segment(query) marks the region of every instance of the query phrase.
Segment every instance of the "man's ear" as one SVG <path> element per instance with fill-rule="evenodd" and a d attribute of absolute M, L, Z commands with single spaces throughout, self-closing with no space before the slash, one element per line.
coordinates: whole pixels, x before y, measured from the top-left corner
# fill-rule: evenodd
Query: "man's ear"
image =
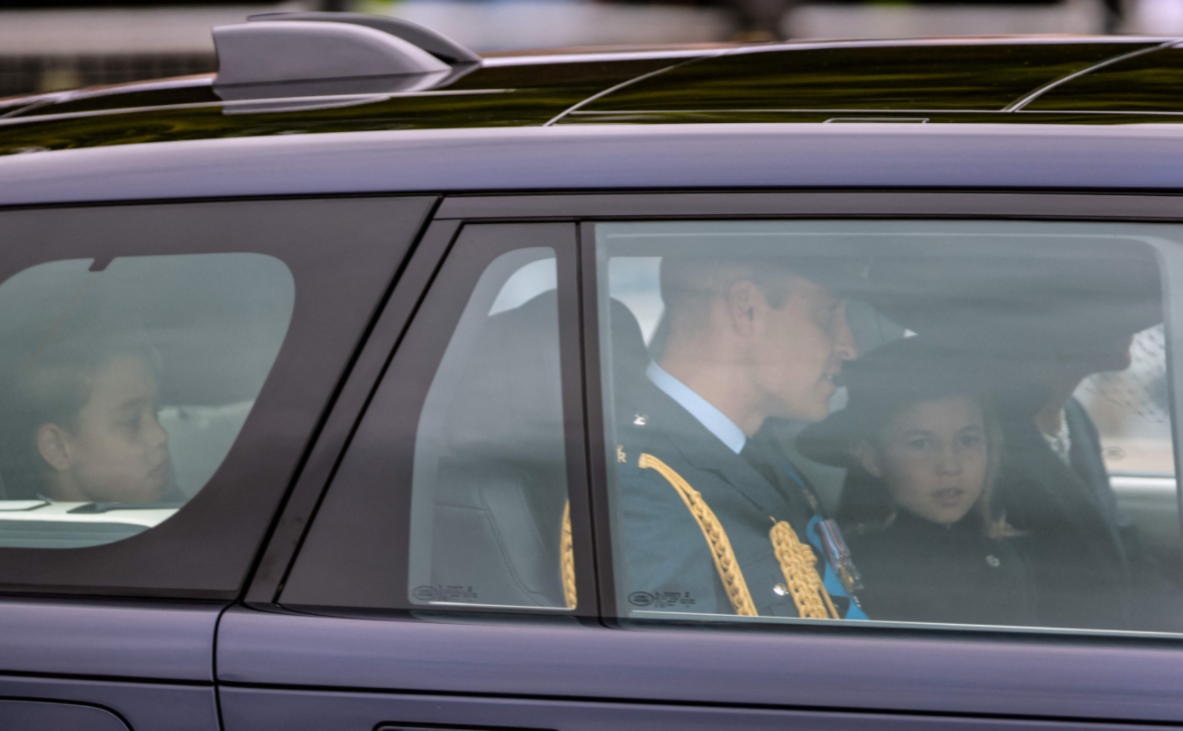
<path fill-rule="evenodd" d="M 858 440 L 854 447 L 853 455 L 868 473 L 877 478 L 882 479 L 883 475 L 883 471 L 878 451 L 875 448 L 866 438 Z"/>
<path fill-rule="evenodd" d="M 62 428 L 55 424 L 49 423 L 41 426 L 38 430 L 36 436 L 36 442 L 40 455 L 52 468 L 60 472 L 68 469 L 73 465 L 68 444 L 68 436 Z"/>
<path fill-rule="evenodd" d="M 730 286 L 726 293 L 726 303 L 731 324 L 739 334 L 746 337 L 754 333 L 756 326 L 755 322 L 757 310 L 763 299 L 759 287 L 751 281 L 746 279 L 741 279 Z"/>

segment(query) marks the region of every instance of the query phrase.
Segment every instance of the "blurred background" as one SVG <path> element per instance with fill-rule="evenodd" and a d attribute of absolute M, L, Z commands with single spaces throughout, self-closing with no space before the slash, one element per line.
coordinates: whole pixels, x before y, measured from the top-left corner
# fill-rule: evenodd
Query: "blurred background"
<path fill-rule="evenodd" d="M 241 21 L 251 13 L 287 10 L 344 10 L 397 16 L 423 23 L 482 53 L 532 49 L 621 45 L 642 47 L 664 44 L 791 39 L 923 37 L 961 35 L 1120 33 L 1155 35 L 1183 33 L 1183 0 L 296 0 L 251 4 L 213 0 L 199 4 L 169 0 L 0 0 L 0 96 L 203 72 L 216 70 L 210 26 Z"/>

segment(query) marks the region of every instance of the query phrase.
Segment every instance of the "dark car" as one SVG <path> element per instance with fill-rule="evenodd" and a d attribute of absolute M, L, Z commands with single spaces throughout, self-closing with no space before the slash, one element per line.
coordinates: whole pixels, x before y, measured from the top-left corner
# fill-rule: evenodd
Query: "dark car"
<path fill-rule="evenodd" d="M 1183 724 L 1183 559 L 1175 468 L 1180 293 L 1183 289 L 1183 40 L 1123 37 L 803 43 L 482 58 L 429 30 L 400 21 L 344 14 L 285 14 L 216 29 L 219 74 L 0 100 L 0 721 L 6 729 L 358 729 L 1099 729 Z"/>

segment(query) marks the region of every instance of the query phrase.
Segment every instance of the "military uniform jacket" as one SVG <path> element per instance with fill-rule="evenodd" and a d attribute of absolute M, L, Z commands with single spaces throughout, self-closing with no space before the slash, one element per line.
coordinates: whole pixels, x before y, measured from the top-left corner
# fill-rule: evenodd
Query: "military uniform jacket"
<path fill-rule="evenodd" d="M 775 486 L 742 457 L 732 451 L 675 401 L 652 385 L 637 389 L 619 425 L 617 450 L 618 493 L 623 515 L 623 542 L 627 575 L 627 600 L 636 609 L 701 613 L 796 617 L 819 615 L 800 611 L 798 605 L 828 607 L 829 616 L 836 616 L 829 595 L 821 596 L 818 559 L 806 542 L 805 530 L 813 513 L 802 498 L 783 485 Z M 712 530 L 702 521 L 704 504 L 714 516 L 734 559 L 731 567 L 729 552 L 706 535 Z M 745 585 L 751 604 L 744 609 L 737 582 Z"/>

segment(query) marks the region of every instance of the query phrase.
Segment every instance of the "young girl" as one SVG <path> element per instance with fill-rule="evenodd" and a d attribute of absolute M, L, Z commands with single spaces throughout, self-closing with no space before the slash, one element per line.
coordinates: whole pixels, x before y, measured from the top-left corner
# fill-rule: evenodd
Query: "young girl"
<path fill-rule="evenodd" d="M 843 369 L 849 399 L 846 407 L 800 433 L 796 445 L 807 458 L 848 469 L 838 516 L 864 584 L 858 596 L 870 619 L 983 625 L 1030 625 L 1034 623 L 1034 597 L 1026 565 L 1012 542 L 1017 533 L 991 510 L 991 496 L 1002 444 L 990 410 L 984 375 L 964 365 L 955 365 L 939 350 L 927 347 L 919 338 L 904 338 L 877 349 Z"/>

